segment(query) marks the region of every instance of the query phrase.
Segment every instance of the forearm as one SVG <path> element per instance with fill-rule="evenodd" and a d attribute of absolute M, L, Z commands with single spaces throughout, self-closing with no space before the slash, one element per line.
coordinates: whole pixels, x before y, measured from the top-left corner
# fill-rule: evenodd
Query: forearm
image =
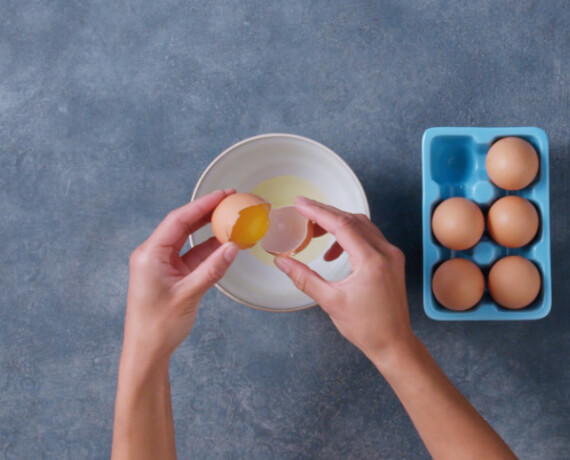
<path fill-rule="evenodd" d="M 112 460 L 135 459 L 176 459 L 174 430 L 168 368 L 168 360 L 164 360 L 151 364 L 146 360 L 124 349 L 121 357 L 115 412 L 112 453 Z"/>
<path fill-rule="evenodd" d="M 389 383 L 402 403 L 431 455 L 436 459 L 480 459 L 509 459 L 516 458 L 505 443 L 448 379 L 422 343 L 414 337 L 411 344 L 393 351 L 389 357 L 374 358 L 373 362 Z"/>

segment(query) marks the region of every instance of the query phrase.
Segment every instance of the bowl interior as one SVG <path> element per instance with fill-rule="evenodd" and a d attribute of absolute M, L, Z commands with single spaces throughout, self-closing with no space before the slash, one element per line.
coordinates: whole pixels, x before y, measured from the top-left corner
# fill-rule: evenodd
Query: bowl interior
<path fill-rule="evenodd" d="M 329 204 L 349 212 L 369 214 L 369 207 L 360 182 L 345 162 L 328 148 L 312 140 L 297 136 L 282 134 L 269 134 L 248 139 L 231 147 L 214 160 L 206 170 L 195 188 L 193 198 L 199 197 L 218 189 L 234 188 L 239 192 L 249 192 L 260 183 L 277 176 L 292 175 L 309 180 L 322 192 Z M 236 300 L 253 307 L 280 311 L 301 309 L 314 305 L 314 300 L 297 290 L 291 281 L 275 267 L 261 262 L 248 251 L 240 251 L 235 261 L 217 287 Z M 333 281 L 346 277 L 350 272 L 349 258 L 344 254 L 334 262 L 325 262 L 320 255 L 308 265 L 326 279 Z M 193 245 L 198 244 L 213 235 L 208 225 L 194 234 L 190 240 Z"/>

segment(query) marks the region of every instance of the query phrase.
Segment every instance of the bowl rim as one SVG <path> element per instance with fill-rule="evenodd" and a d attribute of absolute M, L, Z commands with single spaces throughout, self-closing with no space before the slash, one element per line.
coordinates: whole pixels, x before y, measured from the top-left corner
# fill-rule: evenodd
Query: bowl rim
<path fill-rule="evenodd" d="M 362 195 L 365 206 L 365 213 L 370 219 L 370 209 L 367 197 L 363 187 L 360 181 L 354 172 L 342 157 L 323 144 L 310 138 L 294 134 L 282 133 L 266 133 L 253 136 L 242 140 L 228 147 L 212 160 L 200 176 L 195 186 L 191 197 L 191 201 L 195 200 L 198 192 L 203 181 L 209 173 L 216 165 L 223 158 L 234 150 L 248 143 L 254 142 L 262 139 L 279 138 L 292 139 L 306 142 L 322 149 L 339 162 L 353 179 Z M 276 313 L 284 313 L 305 310 L 316 306 L 318 302 L 313 302 L 297 307 L 277 309 L 264 306 L 252 303 L 238 297 L 216 282 L 215 287 L 224 294 L 233 300 L 244 305 L 258 310 Z M 195 247 L 194 241 L 192 233 L 189 237 L 190 246 Z"/>

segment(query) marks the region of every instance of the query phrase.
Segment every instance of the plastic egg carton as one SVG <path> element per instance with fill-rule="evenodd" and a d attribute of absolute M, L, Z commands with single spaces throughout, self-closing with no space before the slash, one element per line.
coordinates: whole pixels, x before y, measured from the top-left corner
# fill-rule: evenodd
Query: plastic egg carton
<path fill-rule="evenodd" d="M 548 138 L 543 130 L 535 127 L 501 128 L 438 127 L 425 130 L 422 141 L 423 189 L 423 281 L 424 309 L 428 317 L 437 320 L 534 320 L 546 317 L 551 309 L 551 290 L 549 188 Z M 474 262 L 482 269 L 486 284 L 489 270 L 496 261 L 508 255 L 519 255 L 528 259 L 537 266 L 541 274 L 542 284 L 540 293 L 533 303 L 521 310 L 510 310 L 495 304 L 486 287 L 482 300 L 474 307 L 466 311 L 455 311 L 444 308 L 434 297 L 431 287 L 433 273 L 440 263 L 451 258 L 462 257 Z M 445 199 L 458 196 L 467 198 L 477 203 L 486 217 L 489 208 L 498 198 L 515 194 L 527 199 L 535 205 L 540 215 L 540 223 L 538 233 L 528 245 L 514 249 L 503 247 L 493 241 L 486 230 L 481 240 L 472 248 L 462 251 L 451 250 L 440 245 L 433 235 L 431 228 L 431 217 L 436 206 Z M 517 191 L 504 191 L 490 182 L 485 166 L 486 155 L 491 145 L 500 138 L 511 136 L 520 137 L 531 143 L 539 155 L 539 171 L 534 181 L 524 189 Z"/>

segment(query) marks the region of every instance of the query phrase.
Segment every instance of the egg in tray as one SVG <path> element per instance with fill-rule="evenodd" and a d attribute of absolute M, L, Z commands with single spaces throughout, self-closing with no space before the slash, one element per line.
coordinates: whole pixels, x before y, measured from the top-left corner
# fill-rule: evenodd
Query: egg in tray
<path fill-rule="evenodd" d="M 550 252 L 548 176 L 548 140 L 545 132 L 537 128 L 430 128 L 424 134 L 422 148 L 423 176 L 423 221 L 424 309 L 429 317 L 438 320 L 519 320 L 538 319 L 547 315 L 551 307 Z"/>

